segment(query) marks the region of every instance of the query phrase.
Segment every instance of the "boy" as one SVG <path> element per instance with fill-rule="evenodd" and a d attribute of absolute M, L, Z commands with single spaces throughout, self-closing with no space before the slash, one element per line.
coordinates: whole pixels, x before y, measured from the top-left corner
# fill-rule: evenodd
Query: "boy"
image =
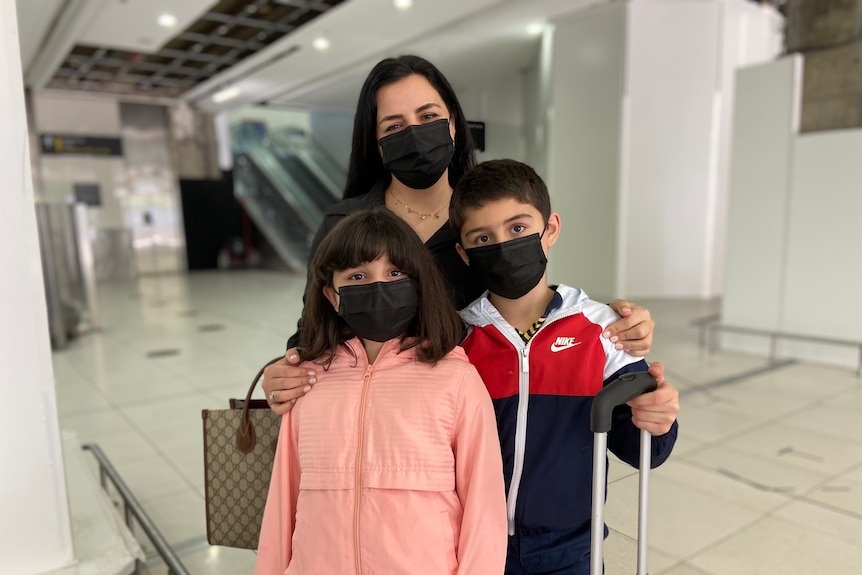
<path fill-rule="evenodd" d="M 471 269 L 481 277 L 490 290 L 460 313 L 471 329 L 463 345 L 487 386 L 494 403 L 504 463 L 509 535 L 506 575 L 580 575 L 589 573 L 592 459 L 592 434 L 588 426 L 592 398 L 602 387 L 623 373 L 649 370 L 658 380 L 658 389 L 616 409 L 607 446 L 622 460 L 637 468 L 639 449 L 639 427 L 652 432 L 652 466 L 660 465 L 668 458 L 677 437 L 678 393 L 663 378 L 663 367 L 626 354 L 600 335 L 618 317 L 608 306 L 592 301 L 581 290 L 562 285 L 548 286 L 545 270 L 548 251 L 560 233 L 560 215 L 551 212 L 548 191 L 543 181 L 530 167 L 512 160 L 491 160 L 478 165 L 466 173 L 455 187 L 450 206 L 450 223 L 460 240 L 457 250 Z"/>

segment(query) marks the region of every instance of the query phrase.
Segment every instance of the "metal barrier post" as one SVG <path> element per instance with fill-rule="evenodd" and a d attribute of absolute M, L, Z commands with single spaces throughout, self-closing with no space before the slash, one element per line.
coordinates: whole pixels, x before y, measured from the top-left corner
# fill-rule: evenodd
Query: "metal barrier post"
<path fill-rule="evenodd" d="M 126 521 L 131 528 L 131 518 L 133 515 L 164 561 L 168 568 L 168 573 L 172 575 L 190 575 L 174 551 L 131 492 L 101 449 L 97 444 L 86 444 L 81 447 L 91 452 L 98 461 L 104 489 L 104 475 L 108 476 L 124 502 Z"/>

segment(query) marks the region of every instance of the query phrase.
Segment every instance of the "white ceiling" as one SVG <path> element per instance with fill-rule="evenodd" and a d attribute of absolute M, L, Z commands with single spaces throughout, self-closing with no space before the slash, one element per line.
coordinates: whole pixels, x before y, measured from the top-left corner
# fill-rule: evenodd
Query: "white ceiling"
<path fill-rule="evenodd" d="M 63 0 L 17 0 L 17 7 L 19 34 L 19 40 L 22 64 L 25 69 L 29 66 L 40 46 L 42 40 L 53 17 L 58 12 Z"/>
<path fill-rule="evenodd" d="M 164 44 L 198 18 L 217 2 L 214 0 L 109 0 L 90 23 L 83 33 L 81 43 L 146 53 L 153 51 Z M 158 24 L 158 16 L 167 13 L 171 14 L 177 18 L 177 24 L 172 28 L 166 28 Z"/>
<path fill-rule="evenodd" d="M 279 105 L 353 109 L 362 79 L 381 57 L 410 53 L 421 55 L 436 63 L 457 90 L 525 67 L 534 62 L 540 38 L 528 36 L 525 29 L 529 22 L 550 22 L 554 17 L 609 0 L 414 0 L 414 6 L 408 11 L 395 10 L 392 0 L 348 0 L 228 70 L 188 91 L 183 98 L 205 109 L 218 110 L 264 101 Z M 74 43 L 102 44 L 140 51 L 154 50 L 215 2 L 207 0 L 79 0 L 91 8 L 87 23 L 74 22 L 74 34 L 64 42 L 39 42 L 44 48 L 63 53 L 36 59 L 44 62 L 62 59 Z M 55 0 L 18 0 L 20 36 L 37 37 L 46 30 L 60 3 Z M 229 85 L 237 85 L 241 91 L 240 97 L 220 105 L 211 102 L 211 93 Z M 171 11 L 180 22 L 173 31 L 159 28 L 154 19 L 163 11 Z M 331 40 L 328 51 L 320 52 L 312 48 L 312 41 L 322 34 Z M 273 63 L 266 63 L 295 45 L 300 49 Z M 62 35 L 64 30 L 53 30 L 51 35 Z M 94 11 L 92 5 L 102 3 L 101 9 Z"/>

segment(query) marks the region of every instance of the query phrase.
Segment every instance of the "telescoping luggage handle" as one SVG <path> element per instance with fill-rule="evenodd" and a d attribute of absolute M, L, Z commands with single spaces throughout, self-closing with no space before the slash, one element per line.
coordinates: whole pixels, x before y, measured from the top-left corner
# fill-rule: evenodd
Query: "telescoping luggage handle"
<path fill-rule="evenodd" d="M 625 374 L 606 386 L 594 397 L 591 410 L 591 430 L 594 434 L 593 478 L 592 487 L 591 560 L 590 575 L 601 575 L 603 571 L 604 511 L 605 498 L 607 434 L 612 426 L 613 409 L 641 395 L 656 390 L 657 381 L 647 372 Z M 638 534 L 638 544 L 637 575 L 647 575 L 647 510 L 648 478 L 651 462 L 651 434 L 647 431 L 641 429 L 640 440 Z"/>

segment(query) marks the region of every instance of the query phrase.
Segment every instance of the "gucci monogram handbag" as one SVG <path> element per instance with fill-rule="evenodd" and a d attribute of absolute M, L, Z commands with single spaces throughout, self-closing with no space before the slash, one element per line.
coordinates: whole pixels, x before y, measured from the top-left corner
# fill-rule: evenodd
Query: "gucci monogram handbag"
<path fill-rule="evenodd" d="M 273 413 L 265 400 L 252 400 L 251 396 L 266 367 L 282 358 L 278 357 L 270 361 L 257 373 L 244 399 L 231 399 L 227 410 L 202 410 L 207 534 L 208 542 L 213 545 L 252 549 L 257 548 L 261 524 L 270 481 L 281 417 Z"/>

